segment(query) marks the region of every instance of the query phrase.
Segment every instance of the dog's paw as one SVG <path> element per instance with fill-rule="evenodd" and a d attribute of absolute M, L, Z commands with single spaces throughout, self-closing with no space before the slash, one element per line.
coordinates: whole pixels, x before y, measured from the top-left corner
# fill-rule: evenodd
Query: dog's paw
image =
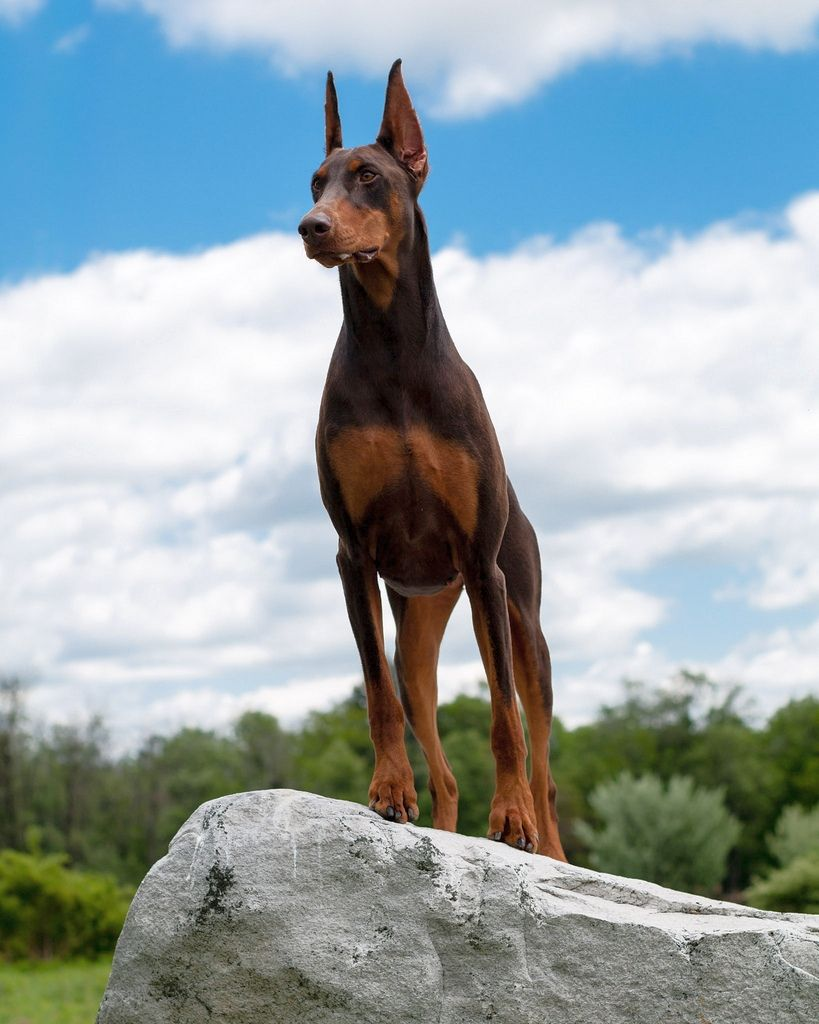
<path fill-rule="evenodd" d="M 539 845 L 539 837 L 531 794 L 527 783 L 518 783 L 513 785 L 499 786 L 493 799 L 490 812 L 488 837 L 527 852 L 535 852 Z"/>
<path fill-rule="evenodd" d="M 406 769 L 399 771 L 386 769 L 380 771 L 376 769 L 369 791 L 369 807 L 385 819 L 398 823 L 415 822 L 419 817 L 416 792 L 411 769 L 407 762 Z"/>

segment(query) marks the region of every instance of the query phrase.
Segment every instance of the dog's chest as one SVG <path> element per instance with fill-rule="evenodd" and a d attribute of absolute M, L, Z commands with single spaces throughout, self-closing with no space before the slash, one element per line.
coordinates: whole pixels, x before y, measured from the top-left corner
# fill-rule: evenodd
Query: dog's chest
<path fill-rule="evenodd" d="M 333 475 L 338 482 L 345 509 L 355 524 L 362 522 L 375 502 L 387 494 L 402 499 L 410 505 L 426 492 L 434 495 L 452 515 L 463 532 L 471 538 L 477 524 L 479 465 L 473 454 L 462 444 L 436 435 L 424 427 L 415 425 L 402 431 L 385 425 L 346 427 L 327 442 L 327 456 Z M 414 509 L 406 507 L 406 515 L 411 515 Z"/>

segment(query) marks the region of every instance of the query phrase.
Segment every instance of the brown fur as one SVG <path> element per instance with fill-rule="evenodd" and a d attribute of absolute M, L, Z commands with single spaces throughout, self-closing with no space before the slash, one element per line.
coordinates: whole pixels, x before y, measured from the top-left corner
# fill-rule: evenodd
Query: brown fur
<path fill-rule="evenodd" d="M 536 539 L 507 478 L 498 442 L 477 382 L 456 351 L 435 294 L 425 224 L 416 200 L 429 170 L 422 132 L 396 63 L 390 73 L 383 119 L 376 144 L 343 150 L 333 77 L 328 75 L 325 130 L 326 159 L 313 177 L 314 206 L 299 226 L 308 256 L 329 267 L 339 267 L 344 320 L 328 372 L 315 440 L 321 495 L 340 539 L 337 562 L 363 670 L 376 766 L 369 792 L 371 806 L 383 816 L 401 822 L 418 818 L 417 797 L 404 743 L 405 715 L 428 761 L 435 827 L 456 829 L 458 790 L 437 733 L 437 664 L 441 638 L 459 594 L 466 588 L 492 700 L 491 745 L 496 765 L 496 785 L 489 816 L 489 835 L 506 843 L 564 859 L 557 828 L 554 785 L 547 766 L 552 703 L 550 656 L 539 623 L 541 577 Z M 401 700 L 395 695 L 385 651 L 378 574 L 384 579 L 397 628 L 396 664 Z M 516 693 L 524 703 L 532 746 L 532 775 L 527 780 L 525 743 Z"/>

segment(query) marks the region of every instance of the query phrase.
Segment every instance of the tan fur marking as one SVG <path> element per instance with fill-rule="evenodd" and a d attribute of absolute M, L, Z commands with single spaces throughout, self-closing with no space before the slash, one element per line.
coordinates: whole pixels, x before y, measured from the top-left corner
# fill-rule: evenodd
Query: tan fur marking
<path fill-rule="evenodd" d="M 405 435 L 392 428 L 373 426 L 345 429 L 329 446 L 329 459 L 340 486 L 345 506 L 354 522 L 360 522 L 372 502 L 388 487 L 395 484 L 405 475 L 417 475 L 447 506 L 466 535 L 471 537 L 477 525 L 478 507 L 478 466 L 474 457 L 461 445 L 434 435 L 422 427 L 412 427 Z"/>
<path fill-rule="evenodd" d="M 388 309 L 392 301 L 398 274 L 398 263 L 397 258 L 388 253 L 382 253 L 378 259 L 369 264 L 353 264 L 353 269 L 356 277 L 375 305 L 384 312 Z"/>
<path fill-rule="evenodd" d="M 442 747 L 437 728 L 437 680 L 436 671 L 441 640 L 447 623 L 461 590 L 461 581 L 433 595 L 408 598 L 398 630 L 397 645 L 400 655 L 400 668 L 405 704 L 410 710 L 410 725 L 424 752 L 429 768 L 433 807 L 433 823 L 436 828 L 456 831 L 458 794 L 457 784 Z"/>
<path fill-rule="evenodd" d="M 414 464 L 419 474 L 438 497 L 449 507 L 465 534 L 470 537 L 474 534 L 478 516 L 478 466 L 474 457 L 460 444 L 437 437 L 422 428 L 413 428 L 408 435 Z"/>
<path fill-rule="evenodd" d="M 347 169 L 350 173 L 354 173 L 360 169 L 363 165 L 364 161 L 359 158 L 353 158 L 348 162 Z"/>
<path fill-rule="evenodd" d="M 355 264 L 353 267 L 355 275 L 375 305 L 383 311 L 389 308 L 393 298 L 399 273 L 398 247 L 404 235 L 400 202 L 396 194 L 392 193 L 390 200 L 390 218 L 383 217 L 386 227 L 385 239 L 378 258 L 372 264 Z"/>
<path fill-rule="evenodd" d="M 337 252 L 352 252 L 375 247 L 382 248 L 389 238 L 389 222 L 385 214 L 379 210 L 357 207 L 346 199 L 341 198 L 323 207 L 330 213 L 336 224 L 333 234 L 333 250 Z"/>
<path fill-rule="evenodd" d="M 549 745 L 552 717 L 544 708 L 536 655 L 531 643 L 531 633 L 527 632 L 521 612 L 512 600 L 507 600 L 512 640 L 513 666 L 516 689 L 524 706 L 529 730 L 531 767 L 530 782 L 539 835 L 538 852 L 565 862 L 566 857 L 561 844 L 554 802 L 554 787 L 549 770 Z"/>
<path fill-rule="evenodd" d="M 330 462 L 341 489 L 344 505 L 354 522 L 360 522 L 372 501 L 388 486 L 398 480 L 404 471 L 405 446 L 398 432 L 391 428 L 374 426 L 370 427 L 345 429 L 329 446 L 328 451 Z"/>

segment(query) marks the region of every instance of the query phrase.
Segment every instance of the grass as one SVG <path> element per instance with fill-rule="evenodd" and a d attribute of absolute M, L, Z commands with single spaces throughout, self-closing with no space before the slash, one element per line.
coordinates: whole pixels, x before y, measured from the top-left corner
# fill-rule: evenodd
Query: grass
<path fill-rule="evenodd" d="M 0 963 L 0 1024 L 93 1024 L 103 994 L 110 970 L 110 959 L 93 962 L 48 963 L 38 964 L 16 964 Z"/>

